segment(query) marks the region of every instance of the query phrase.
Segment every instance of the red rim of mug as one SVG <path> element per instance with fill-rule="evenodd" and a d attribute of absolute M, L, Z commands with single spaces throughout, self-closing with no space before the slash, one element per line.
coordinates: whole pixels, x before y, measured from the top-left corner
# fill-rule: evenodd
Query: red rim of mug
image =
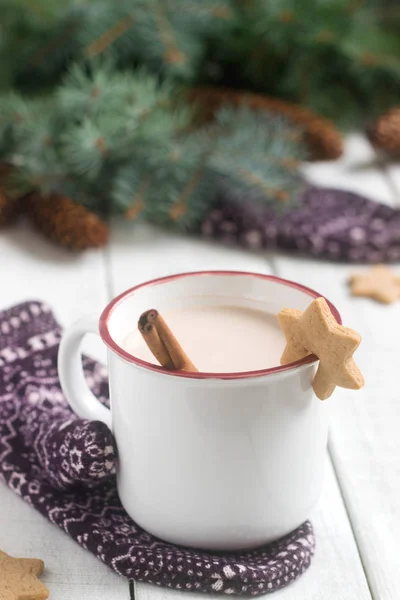
<path fill-rule="evenodd" d="M 271 281 L 297 289 L 307 294 L 313 298 L 318 298 L 322 296 L 310 288 L 294 282 L 271 275 L 239 271 L 199 271 L 178 274 L 162 277 L 145 282 L 125 291 L 110 302 L 101 314 L 99 322 L 99 333 L 104 343 L 115 353 L 127 362 L 162 374 L 194 379 L 219 379 L 230 380 L 251 378 L 284 372 L 312 363 L 318 360 L 314 355 L 310 355 L 296 362 L 260 370 L 228 373 L 188 372 L 173 370 L 168 370 L 158 365 L 153 364 L 133 356 L 116 343 L 109 333 L 108 322 L 113 312 L 122 301 L 144 287 L 158 285 L 178 279 L 183 278 L 197 276 L 248 276 Z M 335 306 L 323 296 L 327 302 L 333 315 L 338 323 L 342 324 L 341 317 Z"/>

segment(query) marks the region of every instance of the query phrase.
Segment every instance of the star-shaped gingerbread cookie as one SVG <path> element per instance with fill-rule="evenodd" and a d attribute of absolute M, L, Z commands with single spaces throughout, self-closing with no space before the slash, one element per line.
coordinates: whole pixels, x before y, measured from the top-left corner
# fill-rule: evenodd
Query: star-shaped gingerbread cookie
<path fill-rule="evenodd" d="M 356 274 L 350 277 L 349 282 L 353 296 L 362 296 L 372 298 L 382 303 L 388 304 L 400 299 L 400 277 L 396 276 L 386 265 L 377 265 L 365 273 Z"/>
<path fill-rule="evenodd" d="M 286 346 L 281 358 L 281 364 L 287 364 L 301 359 L 308 355 L 313 354 L 320 359 L 318 369 L 313 381 L 313 386 L 315 393 L 319 399 L 324 400 L 331 396 L 336 386 L 352 389 L 360 389 L 364 384 L 364 379 L 353 358 L 353 354 L 361 342 L 361 337 L 356 331 L 338 324 L 331 312 L 326 300 L 321 297 L 312 302 L 304 312 L 298 310 L 284 308 L 278 315 L 278 321 L 286 339 Z"/>
<path fill-rule="evenodd" d="M 46 600 L 49 595 L 47 588 L 40 582 L 38 578 L 44 570 L 44 562 L 38 559 L 32 559 L 14 558 L 9 556 L 0 550 L 0 600 Z"/>

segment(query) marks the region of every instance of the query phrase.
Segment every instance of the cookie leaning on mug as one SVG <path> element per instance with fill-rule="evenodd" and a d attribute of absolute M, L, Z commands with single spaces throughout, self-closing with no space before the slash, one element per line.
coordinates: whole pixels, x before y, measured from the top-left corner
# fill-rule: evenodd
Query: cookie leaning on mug
<path fill-rule="evenodd" d="M 321 401 L 330 397 L 337 386 L 352 389 L 360 389 L 364 384 L 364 379 L 362 374 L 354 361 L 353 356 L 361 341 L 361 336 L 355 331 L 339 324 L 334 317 L 325 299 L 321 297 L 314 300 L 304 312 L 294 309 L 285 308 L 278 313 L 278 320 L 286 339 L 286 346 L 281 358 L 281 364 L 288 364 L 301 359 L 310 354 L 314 354 L 320 361 L 313 383 L 314 392 Z"/>
<path fill-rule="evenodd" d="M 45 586 L 40 582 L 38 578 L 44 570 L 44 564 L 42 560 L 36 559 L 14 558 L 9 556 L 0 550 L 0 573 L 1 577 L 0 600 L 45 600 L 49 597 L 49 592 Z"/>

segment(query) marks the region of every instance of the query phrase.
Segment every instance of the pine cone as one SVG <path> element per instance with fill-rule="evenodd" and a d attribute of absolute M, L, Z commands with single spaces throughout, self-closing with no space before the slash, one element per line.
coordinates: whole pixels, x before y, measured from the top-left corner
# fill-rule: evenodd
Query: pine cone
<path fill-rule="evenodd" d="M 20 206 L 18 200 L 9 198 L 4 191 L 0 189 L 0 227 L 7 225 L 15 219 L 19 211 Z"/>
<path fill-rule="evenodd" d="M 212 120 L 215 111 L 219 109 L 222 104 L 228 104 L 236 106 L 247 106 L 254 109 L 270 111 L 285 116 L 293 124 L 302 126 L 305 131 L 305 141 L 310 151 L 312 160 L 331 160 L 339 158 L 343 152 L 343 138 L 333 123 L 326 119 L 321 117 L 309 110 L 281 100 L 265 96 L 219 88 L 194 88 L 189 93 L 189 99 L 202 105 L 204 109 L 202 116 L 206 121 Z"/>
<path fill-rule="evenodd" d="M 45 198 L 37 194 L 32 194 L 25 200 L 27 213 L 34 224 L 45 236 L 62 246 L 71 250 L 82 250 L 100 247 L 106 244 L 109 234 L 107 225 L 98 218 L 95 214 L 90 212 L 85 208 L 66 197 L 55 195 Z"/>
<path fill-rule="evenodd" d="M 369 136 L 372 142 L 390 156 L 396 158 L 400 158 L 400 106 L 392 109 L 377 120 L 368 131 Z"/>

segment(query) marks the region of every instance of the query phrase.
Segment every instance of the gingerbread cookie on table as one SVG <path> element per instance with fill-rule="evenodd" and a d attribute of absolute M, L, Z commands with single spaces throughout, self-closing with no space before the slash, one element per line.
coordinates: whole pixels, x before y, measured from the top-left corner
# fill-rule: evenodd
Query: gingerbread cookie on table
<path fill-rule="evenodd" d="M 295 309 L 285 308 L 278 315 L 278 321 L 286 339 L 286 346 L 281 358 L 281 364 L 287 364 L 301 359 L 308 355 L 313 354 L 318 357 L 320 361 L 317 372 L 313 381 L 313 388 L 318 398 L 324 400 L 330 397 L 336 386 L 352 389 L 360 389 L 364 384 L 364 379 L 353 358 L 354 353 L 361 341 L 361 337 L 356 331 L 338 324 L 324 298 L 320 297 L 313 301 L 304 312 Z"/>
<path fill-rule="evenodd" d="M 44 565 L 43 561 L 36 559 L 14 558 L 1 551 L 0 552 L 0 600 L 45 600 L 49 597 L 49 592 L 45 586 L 40 582 L 38 578 L 44 570 Z"/>
<path fill-rule="evenodd" d="M 400 299 L 400 277 L 398 276 L 385 265 L 377 265 L 368 271 L 363 273 L 352 275 L 349 279 L 349 283 L 352 295 L 372 298 L 382 303 L 389 304 Z"/>

